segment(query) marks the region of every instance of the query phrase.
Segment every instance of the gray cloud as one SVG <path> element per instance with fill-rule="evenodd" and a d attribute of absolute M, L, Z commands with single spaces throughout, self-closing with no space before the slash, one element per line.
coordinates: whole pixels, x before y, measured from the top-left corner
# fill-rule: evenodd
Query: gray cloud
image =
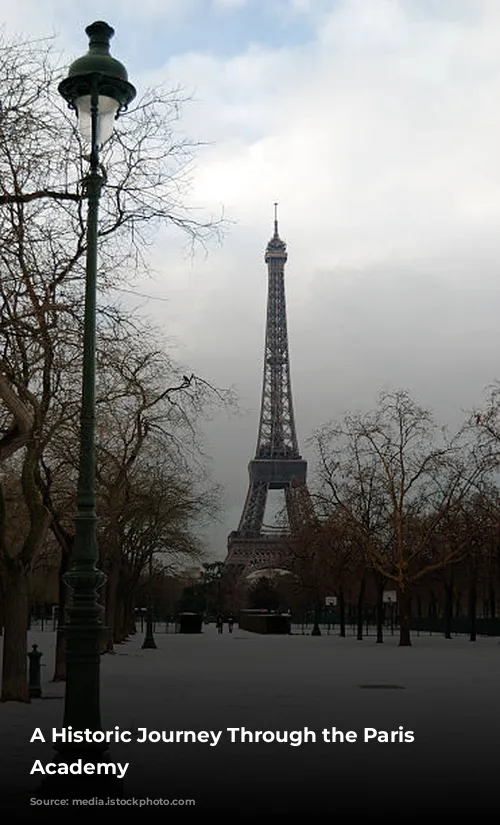
<path fill-rule="evenodd" d="M 228 485 L 226 523 L 212 535 L 213 551 L 222 556 L 227 532 L 236 527 L 246 490 L 246 464 L 254 449 L 258 421 L 267 280 L 262 252 L 271 232 L 271 203 L 279 199 L 282 235 L 288 241 L 287 290 L 293 383 L 299 435 L 307 459 L 315 461 L 305 442 L 316 426 L 350 408 L 369 409 L 381 387 L 407 387 L 440 418 L 458 426 L 466 409 L 481 401 L 483 388 L 498 375 L 497 330 L 500 193 L 498 154 L 500 119 L 495 102 L 500 94 L 500 59 L 496 47 L 500 31 L 500 7 L 479 2 L 473 15 L 466 4 L 456 4 L 456 16 L 419 18 L 408 13 L 409 4 L 352 2 L 323 18 L 316 42 L 305 47 L 267 51 L 252 49 L 231 62 L 205 56 L 178 57 L 167 69 L 189 85 L 198 79 L 197 100 L 188 117 L 218 142 L 200 156 L 192 199 L 211 206 L 224 203 L 230 216 L 239 219 L 222 250 L 214 250 L 206 261 L 197 261 L 189 275 L 190 290 L 169 293 L 183 320 L 186 354 L 222 384 L 235 383 L 252 412 L 239 422 L 215 421 L 208 430 L 216 475 Z"/>
<path fill-rule="evenodd" d="M 370 408 L 380 387 L 406 387 L 442 419 L 458 425 L 464 409 L 480 403 L 484 387 L 498 375 L 498 329 L 500 238 L 500 107 L 500 3 L 481 0 L 448 3 L 359 0 L 315 4 L 297 1 L 286 5 L 316 27 L 316 36 L 306 44 L 265 49 L 255 45 L 233 58 L 187 53 L 167 61 L 161 69 L 134 79 L 138 86 L 157 81 L 184 85 L 197 98 L 185 110 L 182 127 L 195 138 L 214 142 L 199 151 L 190 201 L 217 215 L 222 204 L 234 223 L 223 246 L 190 261 L 183 257 L 181 240 L 175 232 L 161 232 L 151 257 L 160 275 L 136 288 L 169 300 L 147 304 L 147 312 L 182 345 L 178 355 L 196 371 L 222 386 L 235 384 L 249 413 L 234 421 L 219 415 L 206 429 L 216 478 L 227 487 L 224 522 L 209 534 L 213 554 L 223 558 L 227 533 L 237 525 L 247 486 L 246 465 L 255 448 L 259 412 L 267 282 L 263 253 L 272 229 L 272 202 L 280 201 L 280 230 L 288 244 L 287 287 L 292 373 L 299 436 L 306 457 L 314 463 L 305 441 L 316 426 L 350 408 Z"/>

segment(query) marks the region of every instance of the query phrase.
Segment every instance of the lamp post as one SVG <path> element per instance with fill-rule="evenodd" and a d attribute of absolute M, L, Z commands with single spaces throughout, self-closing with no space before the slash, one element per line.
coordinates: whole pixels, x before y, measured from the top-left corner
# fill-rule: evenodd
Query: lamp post
<path fill-rule="evenodd" d="M 151 554 L 149 558 L 149 604 L 147 608 L 146 629 L 146 634 L 142 645 L 142 649 L 158 649 L 154 638 L 153 607 L 152 585 L 153 573 L 153 555 Z"/>
<path fill-rule="evenodd" d="M 67 642 L 67 669 L 63 727 L 72 726 L 74 730 L 101 730 L 100 695 L 100 645 L 103 632 L 102 611 L 97 593 L 107 578 L 97 568 L 98 552 L 96 534 L 95 489 L 95 377 L 98 216 L 99 199 L 104 181 L 99 165 L 99 149 L 112 135 L 114 120 L 125 110 L 136 94 L 134 87 L 129 83 L 125 67 L 109 54 L 109 42 L 115 31 L 106 23 L 99 20 L 85 29 L 89 39 L 89 51 L 71 65 L 66 79 L 61 82 L 58 89 L 70 108 L 76 112 L 82 137 L 90 144 L 89 171 L 84 181 L 85 193 L 88 200 L 82 391 L 79 467 L 73 567 L 63 578 L 70 591 L 67 625 L 64 630 Z M 82 746 L 56 745 L 60 761 L 66 762 L 77 754 L 73 748 Z M 107 749 L 107 744 L 85 747 L 87 759 L 90 751 L 100 755 Z"/>

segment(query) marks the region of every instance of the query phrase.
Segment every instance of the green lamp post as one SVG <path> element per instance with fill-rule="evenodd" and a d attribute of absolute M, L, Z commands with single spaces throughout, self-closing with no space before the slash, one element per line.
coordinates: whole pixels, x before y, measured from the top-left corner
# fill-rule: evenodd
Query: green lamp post
<path fill-rule="evenodd" d="M 64 579 L 70 590 L 67 625 L 64 629 L 67 643 L 67 670 L 64 717 L 64 727 L 72 726 L 74 730 L 89 729 L 93 731 L 101 729 L 100 697 L 100 645 L 103 631 L 102 610 L 98 598 L 98 591 L 105 582 L 105 575 L 97 569 L 98 552 L 96 534 L 95 489 L 95 378 L 98 217 L 99 200 L 104 180 L 99 168 L 99 149 L 112 135 L 114 120 L 125 110 L 136 94 L 134 87 L 129 83 L 125 67 L 110 55 L 108 46 L 115 31 L 106 22 L 98 21 L 85 28 L 89 39 L 89 49 L 86 55 L 76 60 L 70 67 L 67 78 L 59 84 L 59 92 L 76 113 L 82 136 L 90 145 L 90 170 L 84 181 L 85 193 L 88 200 L 82 399 L 80 427 L 80 448 L 73 566 Z M 60 759 L 66 762 L 73 752 L 71 746 L 56 746 Z M 104 744 L 95 747 L 102 754 L 108 747 Z"/>
<path fill-rule="evenodd" d="M 149 598 L 149 604 L 147 608 L 146 619 L 146 634 L 142 646 L 143 649 L 157 649 L 157 647 L 154 636 L 153 598 L 151 590 L 153 577 L 153 556 L 151 553 L 149 560 L 149 587 L 150 591 Z"/>

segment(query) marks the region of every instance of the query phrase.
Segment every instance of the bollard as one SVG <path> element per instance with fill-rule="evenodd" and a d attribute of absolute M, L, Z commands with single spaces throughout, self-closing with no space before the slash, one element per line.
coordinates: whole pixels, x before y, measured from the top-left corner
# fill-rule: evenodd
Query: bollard
<path fill-rule="evenodd" d="M 30 698 L 41 698 L 42 694 L 41 683 L 41 666 L 40 661 L 43 655 L 43 654 L 38 651 L 38 646 L 35 644 L 32 645 L 33 651 L 27 654 L 29 659 L 29 678 L 28 689 Z"/>

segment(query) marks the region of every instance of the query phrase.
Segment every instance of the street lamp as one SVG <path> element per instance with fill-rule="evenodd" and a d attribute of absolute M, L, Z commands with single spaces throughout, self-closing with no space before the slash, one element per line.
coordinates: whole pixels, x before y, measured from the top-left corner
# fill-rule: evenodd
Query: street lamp
<path fill-rule="evenodd" d="M 153 606 L 152 584 L 153 576 L 153 554 L 151 553 L 149 560 L 149 575 L 148 579 L 149 589 L 149 604 L 147 608 L 146 629 L 146 634 L 142 646 L 143 649 L 158 649 L 154 637 Z"/>
<path fill-rule="evenodd" d="M 64 716 L 64 727 L 72 726 L 74 730 L 89 729 L 93 731 L 101 730 L 100 697 L 100 645 L 103 633 L 102 610 L 98 598 L 98 592 L 107 578 L 97 568 L 98 552 L 96 536 L 95 485 L 95 377 L 98 216 L 99 199 L 104 181 L 99 165 L 99 149 L 112 135 L 114 120 L 125 110 L 136 94 L 134 87 L 129 83 L 125 67 L 109 54 L 109 42 L 115 31 L 106 23 L 99 20 L 85 29 L 89 39 L 89 51 L 70 66 L 67 78 L 60 83 L 58 91 L 76 113 L 82 136 L 90 145 L 89 172 L 83 181 L 88 202 L 82 393 L 80 428 L 80 447 L 73 566 L 64 578 L 71 594 L 68 610 L 68 623 L 64 630 L 67 642 L 67 669 Z M 76 754 L 72 747 L 56 746 L 62 762 Z M 107 749 L 106 743 L 96 747 L 96 753 L 101 754 Z"/>

